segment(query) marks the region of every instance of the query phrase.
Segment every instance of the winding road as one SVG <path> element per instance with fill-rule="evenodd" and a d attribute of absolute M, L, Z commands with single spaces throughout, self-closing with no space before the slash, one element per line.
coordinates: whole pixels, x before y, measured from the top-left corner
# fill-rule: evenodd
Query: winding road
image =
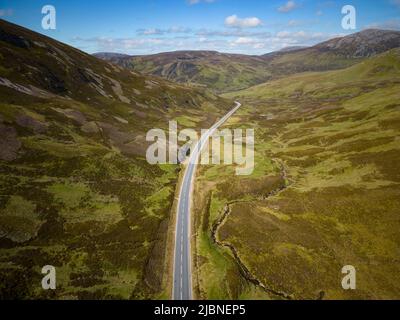
<path fill-rule="evenodd" d="M 191 255 L 190 243 L 191 235 L 191 216 L 190 212 L 191 206 L 191 196 L 193 192 L 193 184 L 198 160 L 202 150 L 213 133 L 242 106 L 239 102 L 235 102 L 235 107 L 209 129 L 200 139 L 192 150 L 188 162 L 179 194 L 179 198 L 176 223 L 175 238 L 173 281 L 173 300 L 192 300 Z"/>

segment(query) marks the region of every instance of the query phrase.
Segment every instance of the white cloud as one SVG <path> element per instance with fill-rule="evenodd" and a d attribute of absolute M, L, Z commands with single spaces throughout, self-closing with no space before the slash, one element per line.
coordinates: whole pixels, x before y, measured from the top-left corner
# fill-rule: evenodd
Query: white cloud
<path fill-rule="evenodd" d="M 400 8 L 400 0 L 391 0 L 391 3 Z"/>
<path fill-rule="evenodd" d="M 264 31 L 255 32 L 240 30 L 242 29 L 221 30 L 211 30 L 204 29 L 196 31 L 196 35 L 200 36 L 215 37 L 265 37 L 265 38 L 271 36 L 270 32 Z"/>
<path fill-rule="evenodd" d="M 290 36 L 292 34 L 288 31 L 281 31 L 277 33 L 277 37 L 280 38 L 285 38 Z"/>
<path fill-rule="evenodd" d="M 217 0 L 187 0 L 187 1 L 189 5 L 193 5 L 198 4 L 203 2 L 208 3 L 212 3 L 216 1 Z"/>
<path fill-rule="evenodd" d="M 256 31 L 244 30 L 241 28 L 234 28 L 222 30 L 201 28 L 203 29 L 193 29 L 185 27 L 168 27 L 170 28 L 162 29 L 158 28 L 138 29 L 136 31 L 137 35 L 142 36 L 151 36 L 174 35 L 182 34 L 188 37 L 196 37 L 194 36 L 205 37 L 269 37 L 271 34 L 267 31 L 259 29 Z"/>
<path fill-rule="evenodd" d="M 265 40 L 267 39 L 257 39 L 244 37 L 240 37 L 236 39 L 229 42 L 229 45 L 233 48 L 240 51 L 241 49 L 239 48 L 242 48 L 242 50 L 246 50 L 250 52 L 256 50 L 265 50 L 265 49 L 268 45 L 268 41 Z"/>
<path fill-rule="evenodd" d="M 158 29 L 154 28 L 150 28 L 152 29 L 137 30 L 139 31 L 136 33 L 143 35 L 160 35 L 164 33 L 163 30 Z"/>
<path fill-rule="evenodd" d="M 255 54 L 266 53 L 279 50 L 287 47 L 296 46 L 311 46 L 326 40 L 336 37 L 340 35 L 326 34 L 319 32 L 313 32 L 299 31 L 293 32 L 284 30 L 268 37 L 251 38 L 249 37 L 238 37 L 237 39 L 229 41 L 229 44 L 232 49 L 237 52 L 243 52 L 249 54 Z"/>
<path fill-rule="evenodd" d="M 321 32 L 315 32 L 297 31 L 293 32 L 289 31 L 281 31 L 276 34 L 276 37 L 282 41 L 286 41 L 287 43 L 299 45 L 308 45 L 315 44 L 338 36 L 340 35 L 325 34 Z"/>
<path fill-rule="evenodd" d="M 366 26 L 364 29 L 372 29 L 370 28 L 377 29 L 398 30 L 400 30 L 400 19 L 393 19 L 382 22 L 376 22 Z"/>
<path fill-rule="evenodd" d="M 0 9 L 0 17 L 12 16 L 13 14 L 13 10 L 11 9 Z"/>
<path fill-rule="evenodd" d="M 236 44 L 251 44 L 256 42 L 257 41 L 251 38 L 244 37 L 240 37 L 233 42 Z"/>
<path fill-rule="evenodd" d="M 256 17 L 240 18 L 236 15 L 228 16 L 225 20 L 225 25 L 229 27 L 242 28 L 252 28 L 257 27 L 262 25 L 262 21 L 258 18 Z"/>
<path fill-rule="evenodd" d="M 291 27 L 295 27 L 299 26 L 303 24 L 303 22 L 298 20 L 291 20 L 288 22 L 288 26 Z"/>
<path fill-rule="evenodd" d="M 137 32 L 138 35 L 150 36 L 151 35 L 160 35 L 177 33 L 181 33 L 185 34 L 190 33 L 193 31 L 189 28 L 179 27 L 174 26 L 167 29 L 152 28 L 146 29 L 138 29 Z"/>
<path fill-rule="evenodd" d="M 221 52 L 230 53 L 253 54 L 251 55 L 264 54 L 273 51 L 292 46 L 311 46 L 321 42 L 338 36 L 338 35 L 316 32 L 285 30 L 272 34 L 262 29 L 257 32 L 246 31 L 239 29 L 232 29 L 230 30 L 192 30 L 191 33 L 183 35 L 179 34 L 169 34 L 166 36 L 149 35 L 145 37 L 140 35 L 136 37 L 128 38 L 96 37 L 98 38 L 81 38 L 77 37 L 73 39 L 73 45 L 91 53 L 96 52 L 115 52 L 136 55 L 149 54 L 181 50 L 213 50 Z"/>
<path fill-rule="evenodd" d="M 298 6 L 295 2 L 295 1 L 290 0 L 285 4 L 279 7 L 278 10 L 278 11 L 282 13 L 286 13 L 291 11 L 297 8 Z"/>

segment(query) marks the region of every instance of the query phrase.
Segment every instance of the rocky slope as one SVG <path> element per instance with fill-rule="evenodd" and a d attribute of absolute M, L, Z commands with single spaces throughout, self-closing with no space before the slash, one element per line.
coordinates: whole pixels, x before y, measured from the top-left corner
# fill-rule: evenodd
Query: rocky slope
<path fill-rule="evenodd" d="M 332 51 L 340 55 L 350 58 L 364 58 L 374 56 L 400 46 L 400 32 L 398 31 L 372 29 L 368 29 L 345 37 L 330 40 L 315 46 L 315 48 L 324 51 Z"/>

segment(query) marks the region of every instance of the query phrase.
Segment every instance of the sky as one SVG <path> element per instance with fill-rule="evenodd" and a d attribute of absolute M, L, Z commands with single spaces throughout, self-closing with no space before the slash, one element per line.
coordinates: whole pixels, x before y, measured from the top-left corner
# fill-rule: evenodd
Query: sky
<path fill-rule="evenodd" d="M 23 26 L 73 46 L 89 53 L 102 52 L 114 52 L 138 55 L 180 50 L 214 50 L 228 53 L 263 54 L 292 46 L 309 46 L 336 37 L 360 31 L 367 28 L 400 29 L 400 0 L 347 0 L 343 1 L 315 0 L 144 0 L 85 1 L 70 0 L 0 0 L 0 18 Z M 56 10 L 56 30 L 46 30 L 42 29 L 42 8 L 46 5 L 53 5 Z M 346 30 L 342 28 L 342 7 L 351 4 L 356 10 L 356 30 Z"/>

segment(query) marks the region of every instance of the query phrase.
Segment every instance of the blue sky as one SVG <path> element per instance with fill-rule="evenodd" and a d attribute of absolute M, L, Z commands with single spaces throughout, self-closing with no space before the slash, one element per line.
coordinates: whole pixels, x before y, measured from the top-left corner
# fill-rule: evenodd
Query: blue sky
<path fill-rule="evenodd" d="M 167 51 L 182 50 L 214 50 L 233 53 L 262 54 L 295 45 L 312 45 L 330 38 L 355 32 L 370 27 L 390 29 L 400 29 L 400 0 L 347 0 L 343 1 L 317 0 L 161 0 L 138 1 L 134 0 L 95 1 L 60 0 L 0 0 L 0 18 L 7 20 L 44 34 L 90 53 L 105 51 L 133 54 L 148 54 Z M 52 4 L 57 10 L 57 30 L 42 30 L 41 25 L 42 16 L 41 9 L 46 4 Z M 353 5 L 357 11 L 357 29 L 348 31 L 341 28 L 341 10 L 344 5 Z"/>

